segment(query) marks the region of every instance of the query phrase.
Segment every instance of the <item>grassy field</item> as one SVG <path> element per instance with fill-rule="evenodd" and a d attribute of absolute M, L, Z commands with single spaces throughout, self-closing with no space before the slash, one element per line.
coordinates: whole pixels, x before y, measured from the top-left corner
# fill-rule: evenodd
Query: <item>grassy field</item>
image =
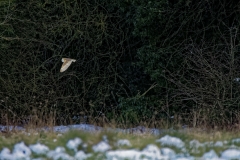
<path fill-rule="evenodd" d="M 75 130 L 70 131 L 65 133 L 45 132 L 35 132 L 34 130 L 30 130 L 25 132 L 11 132 L 1 133 L 0 140 L 0 150 L 3 150 L 3 148 L 7 148 L 13 151 L 16 144 L 23 142 L 26 146 L 30 146 L 39 143 L 48 147 L 49 151 L 54 150 L 58 147 L 65 147 L 65 153 L 73 157 L 75 156 L 75 152 L 67 147 L 67 143 L 71 140 L 77 138 L 81 138 L 81 144 L 76 147 L 78 151 L 82 150 L 85 154 L 92 154 L 88 159 L 106 159 L 106 155 L 108 150 L 116 151 L 117 150 L 133 150 L 141 151 L 145 149 L 148 145 L 153 145 L 158 147 L 159 149 L 168 148 L 172 149 L 176 154 L 178 156 L 185 155 L 192 157 L 202 157 L 206 153 L 212 150 L 214 150 L 219 157 L 226 150 L 230 148 L 238 149 L 240 146 L 240 135 L 236 132 L 212 131 L 203 131 L 199 129 L 186 129 L 184 130 L 176 131 L 170 130 L 162 132 L 160 135 L 156 136 L 148 134 L 140 134 L 142 135 L 118 133 L 106 131 L 96 132 L 90 132 Z M 92 148 L 101 142 L 105 142 L 111 147 L 103 152 L 97 152 Z M 44 157 L 44 159 L 52 159 L 45 155 L 38 155 L 33 153 L 30 158 L 39 158 L 39 156 Z M 125 144 L 121 145 L 118 144 L 119 140 L 128 140 L 130 145 Z M 169 143 L 164 142 L 160 140 L 169 136 L 172 140 L 169 139 Z M 184 146 L 178 147 L 178 141 L 182 141 L 184 144 Z"/>

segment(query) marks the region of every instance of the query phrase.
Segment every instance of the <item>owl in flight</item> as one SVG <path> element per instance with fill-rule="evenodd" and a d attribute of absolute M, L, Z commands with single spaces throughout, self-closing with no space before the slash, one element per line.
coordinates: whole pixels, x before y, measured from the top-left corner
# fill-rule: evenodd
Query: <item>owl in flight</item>
<path fill-rule="evenodd" d="M 60 72 L 65 72 L 63 71 L 67 70 L 67 68 L 72 64 L 70 63 L 77 61 L 75 59 L 67 58 L 62 58 L 62 62 L 63 62 L 62 66 L 60 70 Z"/>

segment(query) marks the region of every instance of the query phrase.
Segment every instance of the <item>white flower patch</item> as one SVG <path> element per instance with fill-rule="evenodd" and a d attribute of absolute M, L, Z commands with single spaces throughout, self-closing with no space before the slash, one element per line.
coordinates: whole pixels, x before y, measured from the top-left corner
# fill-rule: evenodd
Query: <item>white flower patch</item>
<path fill-rule="evenodd" d="M 157 140 L 156 141 L 156 142 L 160 142 L 162 145 L 173 146 L 177 147 L 178 148 L 182 148 L 186 145 L 184 143 L 181 139 L 174 137 L 172 137 L 168 135 L 165 135 L 165 136 Z"/>
<path fill-rule="evenodd" d="M 31 145 L 28 147 L 36 154 L 46 154 L 49 150 L 50 149 L 46 146 L 42 144 L 38 143 L 37 144 Z"/>
<path fill-rule="evenodd" d="M 74 138 L 76 139 L 70 140 L 68 141 L 66 146 L 70 149 L 75 151 L 76 153 L 78 148 L 78 147 L 82 142 L 83 141 L 79 138 Z"/>
<path fill-rule="evenodd" d="M 24 143 L 25 142 L 23 142 L 15 144 L 13 151 L 13 155 L 19 159 L 30 159 L 31 151 Z"/>
<path fill-rule="evenodd" d="M 96 145 L 95 145 L 91 148 L 95 151 L 93 152 L 105 152 L 110 149 L 111 149 L 111 146 L 107 143 L 103 141 L 102 141 Z"/>

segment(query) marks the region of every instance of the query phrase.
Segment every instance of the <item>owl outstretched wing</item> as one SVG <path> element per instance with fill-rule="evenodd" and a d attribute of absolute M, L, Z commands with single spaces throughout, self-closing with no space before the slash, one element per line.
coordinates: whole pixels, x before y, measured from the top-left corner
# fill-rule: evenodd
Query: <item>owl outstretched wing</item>
<path fill-rule="evenodd" d="M 63 72 L 68 69 L 68 67 L 72 64 L 70 63 L 77 61 L 75 59 L 67 58 L 62 58 L 62 63 L 63 61 L 62 68 L 61 66 L 60 72 Z"/>

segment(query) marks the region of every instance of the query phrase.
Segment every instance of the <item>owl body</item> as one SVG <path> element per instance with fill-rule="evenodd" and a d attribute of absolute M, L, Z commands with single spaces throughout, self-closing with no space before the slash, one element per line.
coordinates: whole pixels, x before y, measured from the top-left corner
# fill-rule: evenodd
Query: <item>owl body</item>
<path fill-rule="evenodd" d="M 62 63 L 63 61 L 62 68 L 61 66 L 60 72 L 63 72 L 68 69 L 68 67 L 72 64 L 70 63 L 77 61 L 75 59 L 67 58 L 62 58 Z"/>

